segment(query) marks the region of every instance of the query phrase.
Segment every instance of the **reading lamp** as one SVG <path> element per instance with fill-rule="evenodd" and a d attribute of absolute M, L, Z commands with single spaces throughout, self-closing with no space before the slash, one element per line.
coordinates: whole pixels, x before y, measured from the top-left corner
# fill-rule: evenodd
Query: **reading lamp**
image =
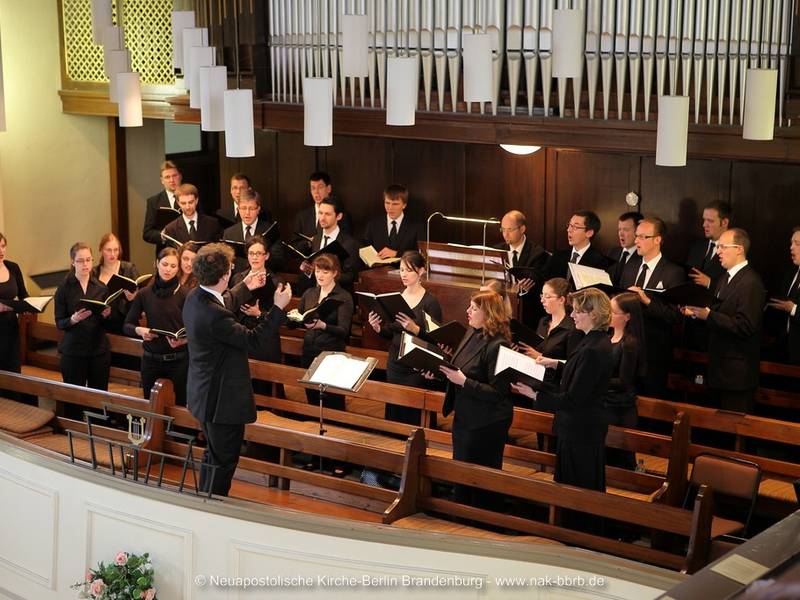
<path fill-rule="evenodd" d="M 430 223 L 432 218 L 438 215 L 448 221 L 454 221 L 472 223 L 479 223 L 483 225 L 482 252 L 483 250 L 482 273 L 481 285 L 485 282 L 485 271 L 486 231 L 486 227 L 490 224 L 495 224 L 499 225 L 501 222 L 494 218 L 485 219 L 466 217 L 446 215 L 438 211 L 436 211 L 429 216 L 426 222 L 426 253 L 425 257 L 426 263 L 426 271 L 430 280 L 429 255 L 430 251 L 429 247 L 430 239 Z"/>

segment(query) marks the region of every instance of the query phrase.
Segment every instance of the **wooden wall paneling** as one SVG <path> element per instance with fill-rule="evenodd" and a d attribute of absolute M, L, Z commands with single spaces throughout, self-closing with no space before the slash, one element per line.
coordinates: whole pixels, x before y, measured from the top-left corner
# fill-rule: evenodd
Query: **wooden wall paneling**
<path fill-rule="evenodd" d="M 748 230 L 752 243 L 750 259 L 763 278 L 766 286 L 775 293 L 785 294 L 787 290 L 778 291 L 781 277 L 790 266 L 789 246 L 793 227 L 800 225 L 800 204 L 797 200 L 800 180 L 800 167 L 793 165 L 783 165 L 743 162 L 735 161 L 732 166 L 731 200 L 733 205 L 733 224 Z"/>
<path fill-rule="evenodd" d="M 730 201 L 730 161 L 722 159 L 707 160 L 701 159 L 689 159 L 686 166 L 678 168 L 656 166 L 654 156 L 647 156 L 642 158 L 641 202 L 642 212 L 646 215 L 650 214 L 660 217 L 667 223 L 668 231 L 663 249 L 664 254 L 672 261 L 682 264 L 692 241 L 702 236 L 701 218 L 703 205 L 714 200 Z"/>
<path fill-rule="evenodd" d="M 544 240 L 543 246 L 547 249 L 551 251 L 556 248 L 557 239 L 564 237 L 563 224 L 557 224 L 556 205 L 556 170 L 553 166 L 557 164 L 558 149 L 548 147 L 545 150 L 544 182 L 545 180 L 544 199 L 544 220 L 545 228 L 543 240 Z"/>
<path fill-rule="evenodd" d="M 631 175 L 631 165 L 637 163 L 636 155 L 606 154 L 565 150 L 557 150 L 555 164 L 549 167 L 555 169 L 555 244 L 550 249 L 567 247 L 566 226 L 572 214 L 583 209 L 594 210 L 600 218 L 602 225 L 596 244 L 604 253 L 614 246 L 618 244 L 616 231 L 617 217 L 628 208 L 623 199 L 632 186 Z"/>
<path fill-rule="evenodd" d="M 376 138 L 362 138 L 350 136 L 335 136 L 334 145 L 328 148 L 319 148 L 319 167 L 329 173 L 333 180 L 334 193 L 342 200 L 352 219 L 356 236 L 361 237 L 369 220 L 383 213 L 383 189 L 392 182 L 390 176 L 386 171 L 387 164 L 386 155 L 390 142 Z M 423 218 L 413 200 L 409 207 L 409 214 L 416 218 Z"/>
<path fill-rule="evenodd" d="M 124 254 L 130 256 L 130 244 L 128 210 L 127 160 L 126 145 L 126 132 L 125 128 L 120 127 L 117 118 L 107 117 L 109 162 L 111 218 L 111 231 L 115 233 L 120 241 L 121 248 Z"/>
<path fill-rule="evenodd" d="M 466 193 L 465 184 L 464 145 L 459 144 L 402 140 L 394 140 L 392 145 L 393 159 L 392 175 L 394 181 L 406 185 L 410 192 L 410 204 L 418 208 L 417 214 L 426 219 L 432 212 L 439 211 L 445 214 L 462 215 L 466 214 Z M 438 241 L 478 243 L 480 238 L 475 225 L 466 227 L 462 224 L 448 223 L 436 217 L 431 223 L 431 241 Z"/>
<path fill-rule="evenodd" d="M 220 144 L 219 158 L 220 164 L 219 196 L 221 207 L 231 201 L 230 190 L 230 178 L 235 173 L 244 173 L 250 178 L 253 188 L 260 193 L 273 215 L 275 215 L 278 203 L 277 164 L 277 139 L 280 134 L 276 132 L 255 129 L 255 138 L 256 156 L 251 158 L 227 158 L 224 153 L 224 147 Z M 220 138 L 225 137 L 219 133 Z"/>
<path fill-rule="evenodd" d="M 309 192 L 309 174 L 318 169 L 316 148 L 304 146 L 302 133 L 277 133 L 276 167 L 275 178 L 277 186 L 276 204 L 278 208 L 276 216 L 279 222 L 287 224 L 286 231 L 291 233 L 294 226 L 296 212 L 310 205 L 312 201 Z M 336 177 L 334 173 L 334 194 L 336 191 Z"/>

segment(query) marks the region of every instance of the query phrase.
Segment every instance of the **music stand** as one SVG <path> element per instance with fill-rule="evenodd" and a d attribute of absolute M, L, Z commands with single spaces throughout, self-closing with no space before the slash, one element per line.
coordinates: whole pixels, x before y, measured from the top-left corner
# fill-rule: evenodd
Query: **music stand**
<path fill-rule="evenodd" d="M 372 357 L 362 358 L 356 357 L 344 352 L 326 351 L 319 354 L 298 381 L 303 387 L 319 390 L 319 435 L 325 435 L 323 411 L 323 401 L 324 395 L 329 388 L 346 393 L 353 393 L 358 392 L 377 364 L 377 359 Z"/>

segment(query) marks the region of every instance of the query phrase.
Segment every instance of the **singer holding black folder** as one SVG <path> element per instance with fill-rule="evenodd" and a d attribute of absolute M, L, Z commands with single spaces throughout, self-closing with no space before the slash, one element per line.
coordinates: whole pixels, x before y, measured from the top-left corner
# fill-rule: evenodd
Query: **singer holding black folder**
<path fill-rule="evenodd" d="M 314 273 L 317 285 L 304 293 L 297 308 L 301 314 L 317 306 L 326 298 L 339 300 L 341 304 L 334 310 L 320 311 L 319 318 L 305 325 L 306 331 L 304 336 L 301 363 L 304 369 L 309 367 L 315 358 L 323 351 L 344 351 L 349 337 L 354 309 L 352 296 L 337 283 L 340 272 L 340 265 L 337 257 L 329 254 L 320 254 L 313 261 Z M 326 394 L 323 403 L 326 408 L 345 410 L 345 397 L 337 394 Z M 319 394 L 317 390 L 306 389 L 307 400 L 311 404 L 319 404 Z"/>
<path fill-rule="evenodd" d="M 425 273 L 425 260 L 418 251 L 407 251 L 402 254 L 399 268 L 401 280 L 405 288 L 401 295 L 413 312 L 412 315 L 398 314 L 395 323 L 384 323 L 376 312 L 369 312 L 368 320 L 373 329 L 384 338 L 391 338 L 391 343 L 389 348 L 386 375 L 387 382 L 397 384 L 423 388 L 430 388 L 430 380 L 426 380 L 421 374 L 399 362 L 398 357 L 402 335 L 405 330 L 415 336 L 424 338 L 425 330 L 425 312 L 437 322 L 442 322 L 442 310 L 435 296 L 420 284 Z M 421 413 L 419 409 L 394 405 L 386 403 L 385 408 L 385 419 L 419 426 Z"/>
<path fill-rule="evenodd" d="M 105 330 L 106 320 L 111 313 L 111 307 L 107 306 L 101 313 L 95 314 L 90 310 L 79 306 L 80 301 L 85 298 L 101 301 L 108 296 L 108 288 L 92 275 L 92 250 L 87 244 L 78 241 L 70 249 L 71 268 L 70 272 L 56 290 L 54 301 L 54 314 L 56 326 L 65 333 L 58 347 L 60 355 L 60 366 L 63 382 L 107 391 L 110 365 L 110 346 Z"/>
<path fill-rule="evenodd" d="M 504 449 L 513 414 L 513 404 L 508 385 L 500 383 L 494 376 L 496 362 L 500 346 L 510 346 L 509 320 L 500 295 L 492 291 L 482 291 L 473 294 L 467 312 L 470 329 L 455 352 L 451 361 L 456 370 L 441 366 L 440 370 L 449 381 L 442 410 L 445 417 L 454 412 L 452 432 L 453 448 L 453 459 L 501 469 Z M 463 485 L 455 485 L 456 501 L 463 503 L 485 506 L 494 504 L 492 495 Z"/>
<path fill-rule="evenodd" d="M 143 355 L 141 361 L 141 381 L 144 398 L 149 399 L 152 388 L 156 380 L 163 377 L 172 380 L 175 392 L 176 405 L 186 406 L 186 386 L 188 363 L 187 341 L 185 337 L 175 338 L 155 333 L 153 329 L 176 333 L 183 329 L 182 310 L 188 290 L 180 286 L 178 251 L 168 246 L 160 251 L 156 263 L 156 274 L 149 284 L 138 292 L 132 302 L 124 324 L 123 332 L 130 337 L 138 336 L 143 339 Z M 147 326 L 138 325 L 143 312 L 146 318 Z"/>
<path fill-rule="evenodd" d="M 133 263 L 121 260 L 122 253 L 120 241 L 113 233 L 106 233 L 101 239 L 98 248 L 100 256 L 99 264 L 93 268 L 92 275 L 102 283 L 107 286 L 113 275 L 117 275 L 135 280 L 139 275 L 139 271 Z M 129 309 L 130 303 L 137 293 L 124 290 L 124 298 L 120 298 L 113 303 L 112 310 L 107 326 L 108 331 L 115 333 L 123 333 L 123 325 Z"/>
<path fill-rule="evenodd" d="M 18 318 L 12 307 L 2 302 L 17 299 L 21 300 L 29 296 L 25 286 L 20 267 L 16 263 L 6 260 L 7 238 L 0 232 L 0 369 L 18 373 L 21 372 L 20 358 Z"/>

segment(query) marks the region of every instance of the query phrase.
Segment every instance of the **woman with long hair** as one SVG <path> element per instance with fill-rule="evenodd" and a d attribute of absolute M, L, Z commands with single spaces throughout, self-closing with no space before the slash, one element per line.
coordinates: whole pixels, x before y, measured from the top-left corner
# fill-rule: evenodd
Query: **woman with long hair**
<path fill-rule="evenodd" d="M 386 374 L 386 382 L 422 388 L 430 388 L 430 382 L 419 373 L 399 362 L 398 357 L 402 336 L 405 331 L 417 337 L 425 332 L 425 313 L 438 322 L 442 322 L 442 312 L 438 301 L 434 295 L 422 286 L 422 279 L 425 273 L 425 260 L 418 251 L 405 251 L 400 260 L 400 276 L 405 290 L 400 294 L 412 310 L 412 315 L 399 314 L 395 323 L 383 323 L 377 312 L 369 312 L 368 319 L 370 326 L 383 337 L 391 340 L 388 355 Z M 385 419 L 416 425 L 420 425 L 421 411 L 418 409 L 394 405 L 386 403 L 385 408 Z"/>
<path fill-rule="evenodd" d="M 630 292 L 624 292 L 611 298 L 611 314 L 613 371 L 605 401 L 609 424 L 629 428 L 636 428 L 638 419 L 636 400 L 637 394 L 637 384 L 646 372 L 646 348 L 641 303 L 637 294 Z M 635 453 L 615 448 L 608 448 L 606 462 L 611 465 L 632 470 L 636 467 Z"/>
<path fill-rule="evenodd" d="M 99 263 L 92 269 L 92 275 L 103 284 L 107 286 L 113 275 L 117 275 L 135 280 L 139 275 L 139 271 L 133 263 L 122 260 L 122 250 L 120 242 L 116 235 L 109 232 L 102 236 L 98 247 L 99 253 Z M 115 333 L 123 333 L 123 325 L 129 309 L 130 303 L 137 293 L 125 290 L 122 297 L 112 302 L 112 312 L 108 319 L 107 329 Z"/>
<path fill-rule="evenodd" d="M 105 329 L 107 320 L 112 311 L 109 305 L 98 315 L 86 308 L 80 308 L 80 300 L 85 299 L 103 301 L 108 295 L 108 288 L 91 274 L 93 261 L 91 248 L 86 243 L 78 242 L 71 247 L 69 252 L 71 263 L 70 272 L 56 290 L 54 301 L 54 314 L 56 326 L 65 333 L 58 347 L 60 354 L 60 365 L 63 382 L 107 391 L 110 366 L 110 348 Z"/>
<path fill-rule="evenodd" d="M 19 265 L 6 259 L 7 238 L 0 232 L 0 369 L 18 373 L 21 372 L 20 355 L 19 325 L 17 316 L 10 304 L 5 304 L 4 301 L 20 300 L 29 297 Z"/>
<path fill-rule="evenodd" d="M 141 362 L 141 381 L 145 400 L 149 399 L 152 388 L 156 380 L 163 377 L 172 380 L 175 392 L 176 405 L 186 406 L 186 386 L 188 363 L 187 341 L 185 337 L 174 337 L 158 333 L 153 330 L 176 333 L 183 329 L 182 311 L 187 291 L 180 285 L 178 251 L 168 246 L 160 251 L 156 263 L 156 274 L 149 284 L 138 292 L 132 302 L 124 324 L 124 334 L 131 336 L 137 336 L 143 339 L 143 354 Z M 142 314 L 145 315 L 147 325 L 142 327 L 139 323 Z"/>
<path fill-rule="evenodd" d="M 470 328 L 454 353 L 451 362 L 456 368 L 439 367 L 448 381 L 443 410 L 444 417 L 454 412 L 452 433 L 453 459 L 501 469 L 504 449 L 513 414 L 513 405 L 508 385 L 497 381 L 494 375 L 499 348 L 510 345 L 510 332 L 509 319 L 502 297 L 494 291 L 480 291 L 473 294 L 467 310 L 468 323 Z M 482 494 L 470 487 L 458 485 L 455 490 L 457 500 L 463 503 L 485 505 L 491 502 L 491 495 Z"/>
<path fill-rule="evenodd" d="M 193 242 L 187 242 L 181 246 L 178 252 L 178 256 L 180 269 L 180 283 L 182 287 L 188 291 L 197 287 L 197 280 L 192 271 L 192 263 L 199 249 L 198 245 Z"/>

